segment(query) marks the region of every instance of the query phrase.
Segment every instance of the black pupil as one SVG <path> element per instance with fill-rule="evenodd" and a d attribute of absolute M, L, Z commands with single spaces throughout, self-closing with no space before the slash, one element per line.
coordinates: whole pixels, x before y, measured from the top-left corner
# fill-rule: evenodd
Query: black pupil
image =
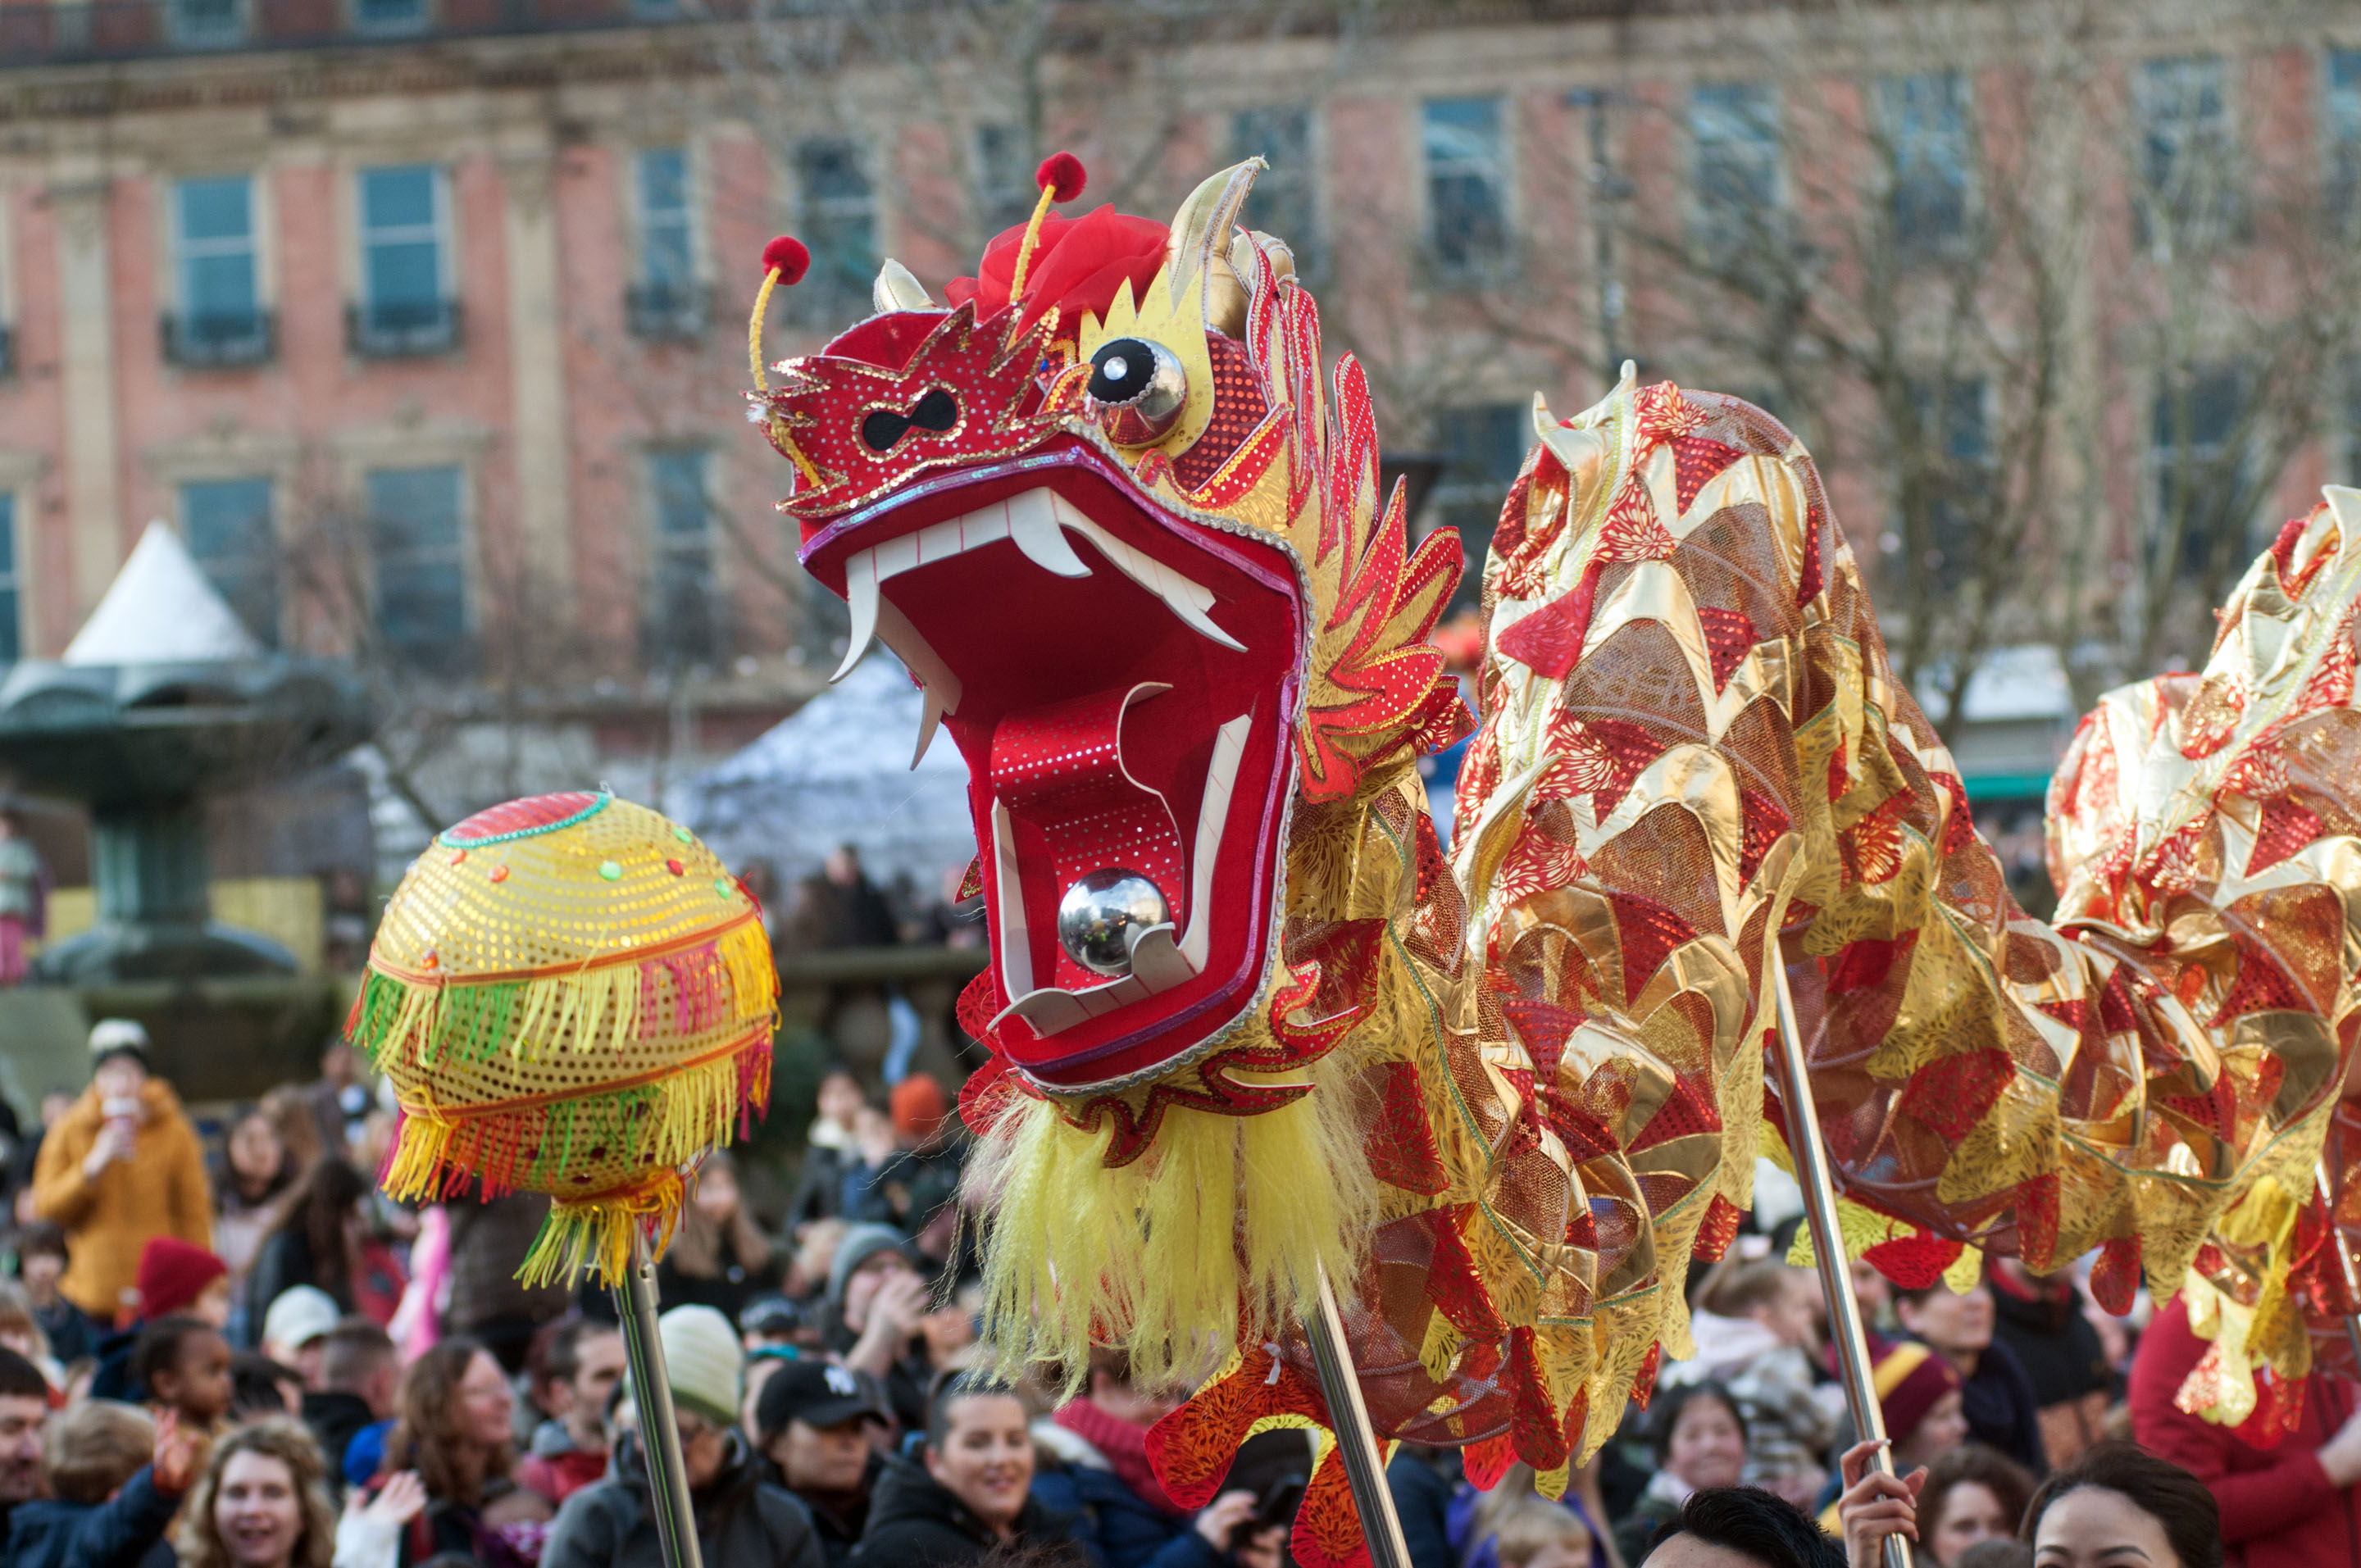
<path fill-rule="evenodd" d="M 860 427 L 862 440 L 873 450 L 883 454 L 894 446 L 911 427 L 937 433 L 950 432 L 959 422 L 959 407 L 954 396 L 939 387 L 925 393 L 906 415 L 888 410 L 875 410 L 865 416 Z"/>
<path fill-rule="evenodd" d="M 1150 347 L 1140 340 L 1126 338 L 1105 343 L 1093 356 L 1093 372 L 1087 389 L 1091 397 L 1104 404 L 1123 404 L 1136 400 L 1147 390 L 1155 370 L 1155 360 Z"/>

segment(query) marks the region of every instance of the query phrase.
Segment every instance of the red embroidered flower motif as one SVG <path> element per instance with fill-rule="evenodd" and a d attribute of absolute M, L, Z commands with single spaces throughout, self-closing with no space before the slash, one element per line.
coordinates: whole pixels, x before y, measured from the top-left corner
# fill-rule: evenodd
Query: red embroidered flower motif
<path fill-rule="evenodd" d="M 1137 300 L 1163 267 L 1170 230 L 1160 222 L 1121 214 L 1108 204 L 1075 220 L 1053 213 L 1044 219 L 1026 276 L 1020 322 L 1027 324 L 1053 305 L 1069 323 L 1084 312 L 1103 316 L 1126 279 Z M 1006 304 L 1025 230 L 1022 225 L 1003 231 L 985 247 L 976 277 L 953 279 L 946 288 L 946 299 L 954 306 L 975 299 L 979 313 L 987 315 Z"/>

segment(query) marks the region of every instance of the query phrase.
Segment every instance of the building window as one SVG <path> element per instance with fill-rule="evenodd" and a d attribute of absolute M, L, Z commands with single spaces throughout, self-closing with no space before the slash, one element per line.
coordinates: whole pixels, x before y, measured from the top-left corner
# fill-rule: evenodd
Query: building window
<path fill-rule="evenodd" d="M 1503 501 L 1521 467 L 1531 435 L 1531 407 L 1515 402 L 1444 409 L 1436 418 L 1437 449 L 1446 460 L 1429 503 L 1436 523 L 1458 529 L 1466 564 L 1453 607 L 1474 607 L 1480 601 L 1482 572 Z"/>
<path fill-rule="evenodd" d="M 988 237 L 1027 221 L 1039 194 L 1029 139 L 1017 126 L 988 124 L 978 128 L 975 138 L 976 207 L 984 236 Z"/>
<path fill-rule="evenodd" d="M 1481 281 L 1506 269 L 1509 246 L 1508 182 L 1499 98 L 1430 99 L 1422 104 L 1422 149 L 1427 202 L 1427 245 L 1436 270 L 1450 281 Z"/>
<path fill-rule="evenodd" d="M 799 234 L 809 247 L 813 262 L 806 283 L 793 291 L 798 313 L 807 319 L 834 321 L 848 308 L 868 302 L 879 266 L 876 201 L 857 147 L 848 140 L 809 140 L 797 147 L 796 159 L 800 201 Z"/>
<path fill-rule="evenodd" d="M 2157 525 L 2150 552 L 2164 551 L 2177 537 L 2180 576 L 2204 579 L 2217 566 L 2231 565 L 2246 554 L 2247 521 L 2255 499 L 2248 492 L 2247 436 L 2252 411 L 2247 374 L 2237 367 L 2212 366 L 2169 377 L 2156 396 L 2152 411 L 2152 459 L 2157 483 Z"/>
<path fill-rule="evenodd" d="M 429 14 L 426 0 L 352 0 L 354 26 L 357 31 L 376 36 L 395 36 L 423 32 L 428 25 Z"/>
<path fill-rule="evenodd" d="M 363 356 L 384 356 L 444 352 L 456 345 L 459 309 L 449 290 L 446 196 L 442 170 L 433 165 L 407 165 L 363 170 L 358 180 L 362 298 L 350 322 L 352 347 Z"/>
<path fill-rule="evenodd" d="M 1957 241 L 1966 230 L 1972 152 L 1965 81 L 1958 71 L 1883 79 L 1879 86 L 1891 164 L 1890 214 L 1897 248 L 1906 255 L 1929 253 Z"/>
<path fill-rule="evenodd" d="M 22 586 L 14 492 L 0 491 L 0 663 L 13 662 L 24 655 L 21 611 Z"/>
<path fill-rule="evenodd" d="M 631 331 L 643 337 L 678 339 L 699 337 L 706 328 L 708 302 L 696 274 L 695 226 L 688 156 L 684 148 L 644 149 L 636 159 L 637 203 L 640 223 L 640 280 L 628 292 L 627 304 Z"/>
<path fill-rule="evenodd" d="M 2323 96 L 2323 135 L 2325 142 L 2328 214 L 2339 223 L 2349 225 L 2361 206 L 2361 49 L 2332 50 L 2327 56 L 2325 91 Z"/>
<path fill-rule="evenodd" d="M 242 42 L 247 35 L 247 16 L 244 0 L 167 0 L 166 21 L 171 42 L 178 47 L 195 49 L 227 47 Z"/>
<path fill-rule="evenodd" d="M 2222 57 L 2210 55 L 2147 60 L 2134 82 L 2141 139 L 2139 176 L 2134 208 L 2140 244 L 2161 251 L 2204 246 L 2243 236 L 2246 216 L 2237 173 L 2238 162 L 2227 104 L 2225 69 Z"/>
<path fill-rule="evenodd" d="M 1236 160 L 1259 155 L 1270 166 L 1258 175 L 1244 213 L 1245 226 L 1272 235 L 1286 243 L 1294 256 L 1300 275 L 1317 276 L 1321 253 L 1317 216 L 1317 175 L 1312 111 L 1302 106 L 1276 106 L 1239 110 L 1232 123 L 1232 155 Z"/>
<path fill-rule="evenodd" d="M 242 176 L 181 181 L 172 188 L 171 218 L 178 269 L 179 310 L 163 320 L 165 356 L 175 364 L 196 367 L 253 364 L 269 358 L 272 348 L 271 322 L 260 306 L 252 179 Z"/>
<path fill-rule="evenodd" d="M 1781 199 L 1781 133 L 1776 94 L 1769 85 L 1752 82 L 1703 84 L 1692 89 L 1689 119 L 1695 161 L 1694 175 L 1697 242 L 1709 257 L 1721 263 L 1732 262 L 1776 239 Z"/>
<path fill-rule="evenodd" d="M 389 653 L 398 662 L 433 670 L 458 669 L 469 663 L 469 620 L 462 468 L 453 466 L 373 470 L 366 477 L 366 498 L 378 631 Z"/>
<path fill-rule="evenodd" d="M 701 449 L 653 452 L 648 458 L 651 521 L 648 618 L 644 641 L 651 662 L 664 666 L 717 663 L 722 656 L 724 618 L 716 582 L 711 502 L 705 484 L 708 455 Z"/>
<path fill-rule="evenodd" d="M 1926 509 L 1926 559 L 1916 565 L 1947 587 L 1963 583 L 1973 565 L 1982 514 L 1976 499 L 1989 488 L 1992 457 L 1987 406 L 1987 384 L 1982 378 L 1916 378 L 1908 389 L 1917 428 L 1908 436 L 1927 471 L 1927 486 L 1918 500 Z"/>
<path fill-rule="evenodd" d="M 250 631 L 267 647 L 279 643 L 280 611 L 278 551 L 272 522 L 272 486 L 266 476 L 189 482 L 181 487 L 181 533 L 192 556 Z"/>

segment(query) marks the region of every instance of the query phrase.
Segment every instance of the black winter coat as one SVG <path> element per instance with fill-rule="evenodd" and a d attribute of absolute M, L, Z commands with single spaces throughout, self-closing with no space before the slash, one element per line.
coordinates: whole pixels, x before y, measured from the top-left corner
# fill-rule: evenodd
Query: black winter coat
<path fill-rule="evenodd" d="M 867 1528 L 851 1561 L 855 1568 L 973 1568 L 1002 1542 L 916 1459 L 889 1462 L 873 1497 Z M 1012 1546 L 1064 1549 L 1063 1556 L 1076 1564 L 1090 1563 L 1090 1554 L 1075 1541 L 1067 1522 L 1030 1496 L 1017 1520 Z M 544 1557 L 543 1568 L 554 1568 Z"/>
<path fill-rule="evenodd" d="M 798 1499 L 766 1478 L 765 1470 L 733 1432 L 722 1473 L 692 1498 L 703 1563 L 710 1568 L 823 1568 L 826 1560 L 809 1513 Z M 634 1436 L 627 1433 L 611 1451 L 609 1477 L 569 1496 L 553 1521 L 540 1560 L 540 1568 L 660 1568 L 664 1561 L 645 1456 Z"/>

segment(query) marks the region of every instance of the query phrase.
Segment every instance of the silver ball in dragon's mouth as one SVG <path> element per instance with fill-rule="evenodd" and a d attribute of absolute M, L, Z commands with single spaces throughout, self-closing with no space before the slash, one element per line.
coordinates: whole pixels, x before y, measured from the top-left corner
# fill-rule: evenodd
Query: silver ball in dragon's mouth
<path fill-rule="evenodd" d="M 1137 872 L 1122 868 L 1111 868 L 1091 872 L 1075 882 L 1061 897 L 1058 914 L 1058 933 L 1063 948 L 1079 965 L 1101 975 L 1120 976 L 1132 972 L 1131 932 L 1168 922 L 1170 918 L 1168 901 L 1154 883 Z"/>

